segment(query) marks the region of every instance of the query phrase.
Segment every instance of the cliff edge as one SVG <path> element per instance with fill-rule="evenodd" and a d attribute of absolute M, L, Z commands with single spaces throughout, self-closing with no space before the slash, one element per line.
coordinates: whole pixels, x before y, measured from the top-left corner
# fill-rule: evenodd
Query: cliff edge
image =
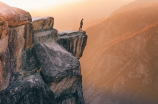
<path fill-rule="evenodd" d="M 84 101 L 82 89 L 82 77 L 81 72 L 80 63 L 78 59 L 81 57 L 87 41 L 87 36 L 85 32 L 77 31 L 72 31 L 68 33 L 63 32 L 63 34 L 58 33 L 58 31 L 53 28 L 54 21 L 54 17 L 32 18 L 29 13 L 17 8 L 16 9 L 5 4 L 0 1 L 0 17 L 4 20 L 0 20 L 1 25 L 0 26 L 0 88 L 0 104 L 84 104 Z"/>

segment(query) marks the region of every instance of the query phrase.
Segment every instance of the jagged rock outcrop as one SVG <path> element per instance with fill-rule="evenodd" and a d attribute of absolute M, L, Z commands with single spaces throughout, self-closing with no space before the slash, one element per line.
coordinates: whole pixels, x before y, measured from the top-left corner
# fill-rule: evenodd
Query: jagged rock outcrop
<path fill-rule="evenodd" d="M 40 62 L 41 68 L 41 74 L 45 82 L 53 92 L 55 97 L 57 100 L 58 104 L 63 103 L 65 104 L 70 103 L 65 100 L 69 99 L 68 101 L 72 102 L 72 104 L 84 104 L 84 98 L 83 100 L 81 81 L 82 83 L 82 78 L 80 70 L 80 64 L 78 59 L 76 58 L 70 53 L 56 42 L 57 38 L 57 31 L 54 29 L 50 29 L 52 30 L 40 31 L 35 33 L 34 41 L 35 43 L 35 47 L 38 58 Z"/>
<path fill-rule="evenodd" d="M 54 22 L 54 18 L 52 17 L 44 17 L 42 18 L 38 17 L 34 17 L 32 20 L 33 28 L 34 26 L 34 31 L 46 30 L 49 29 L 53 28 Z"/>
<path fill-rule="evenodd" d="M 78 59 L 60 45 L 57 43 L 58 37 L 58 31 L 55 29 L 53 29 L 54 20 L 51 16 L 47 18 L 37 19 L 31 23 L 27 23 L 20 26 L 12 27 L 8 27 L 7 22 L 9 21 L 4 22 L 4 24 L 0 25 L 0 29 L 3 31 L 0 31 L 0 90 L 0 104 L 59 104 L 75 104 L 84 104 L 82 89 L 82 78 L 80 68 L 80 63 Z M 19 13 L 23 14 L 23 11 L 19 11 Z M 9 14 L 5 15 L 9 17 Z M 6 8 L 10 8 L 8 7 L 5 5 Z M 43 23 L 41 24 L 41 20 Z M 10 12 L 5 12 L 8 13 Z M 27 19 L 27 14 L 26 17 Z"/>
<path fill-rule="evenodd" d="M 59 37 L 57 41 L 59 45 L 60 44 L 61 45 L 76 57 L 78 58 L 78 59 L 82 57 L 83 51 L 86 45 L 87 41 L 87 36 L 85 32 L 86 31 L 62 31 L 64 32 L 59 32 L 59 36 L 57 37 Z"/>
<path fill-rule="evenodd" d="M 26 24 L 31 22 L 32 20 L 30 13 L 18 8 L 8 6 L 8 5 L 3 3 L 3 2 L 0 1 L 0 17 L 1 17 L 8 22 L 9 26 L 16 26 Z"/>
<path fill-rule="evenodd" d="M 9 28 L 9 34 L 1 40 L 1 46 L 0 50 L 1 54 L 0 55 L 0 71 L 1 77 L 0 90 L 0 104 L 30 104 L 35 103 L 52 104 L 56 104 L 56 100 L 53 93 L 46 85 L 43 80 L 41 76 L 37 71 L 40 67 L 36 54 L 33 41 L 33 28 L 32 24 L 27 24 L 21 26 Z"/>

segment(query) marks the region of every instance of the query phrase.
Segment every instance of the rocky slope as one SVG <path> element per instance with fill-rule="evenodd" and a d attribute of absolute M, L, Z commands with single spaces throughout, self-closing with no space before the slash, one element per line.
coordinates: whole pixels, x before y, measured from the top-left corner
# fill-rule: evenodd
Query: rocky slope
<path fill-rule="evenodd" d="M 138 8 L 114 14 L 108 18 L 103 22 L 88 29 L 87 28 L 87 32 L 90 36 L 88 42 L 84 55 L 86 55 L 81 59 L 81 63 L 83 78 L 83 88 L 84 96 L 86 104 L 147 104 L 158 104 L 157 95 L 157 82 L 158 84 L 157 77 L 158 74 L 157 69 L 157 41 L 158 17 L 157 4 L 155 4 L 150 6 Z"/>
<path fill-rule="evenodd" d="M 28 18 L 30 21 L 20 21 L 15 18 L 14 22 L 10 19 L 15 16 L 11 14 L 12 8 L 5 4 L 0 1 L 1 8 L 1 12 L 9 11 L 5 13 L 7 14 L 0 15 L 3 20 L 0 21 L 1 25 L 0 26 L 0 61 L 0 104 L 61 104 L 84 104 L 84 100 L 82 92 L 82 78 L 79 60 L 75 56 L 77 52 L 82 55 L 86 42 L 87 38 L 85 32 L 79 32 L 71 33 L 67 34 L 68 38 L 62 38 L 66 41 L 68 41 L 72 33 L 76 36 L 71 39 L 72 44 L 71 45 L 75 49 L 79 49 L 81 50 L 71 51 L 72 53 L 68 52 L 64 47 L 66 43 L 60 45 L 57 43 L 58 37 L 58 31 L 55 29 L 53 29 L 54 19 L 53 17 L 37 18 L 33 18 L 33 20 Z M 27 18 L 27 16 L 24 11 L 19 10 L 21 9 L 15 9 L 19 12 L 14 14 L 18 16 L 25 16 L 22 18 Z M 78 40 L 78 42 L 83 44 L 77 44 L 76 40 Z M 68 46 L 71 44 L 67 44 Z"/>

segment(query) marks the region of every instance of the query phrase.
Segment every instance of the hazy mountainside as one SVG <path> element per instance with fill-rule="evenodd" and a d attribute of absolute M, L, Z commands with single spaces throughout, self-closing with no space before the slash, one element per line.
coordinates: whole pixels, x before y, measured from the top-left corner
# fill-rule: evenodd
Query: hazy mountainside
<path fill-rule="evenodd" d="M 56 7 L 49 7 L 45 8 L 42 10 L 31 10 L 30 13 L 34 16 L 52 16 L 54 17 L 56 22 L 55 21 L 54 27 L 59 29 L 60 30 L 75 29 L 73 30 L 79 29 L 79 24 L 81 19 L 84 18 L 84 23 L 83 27 L 84 29 L 87 28 L 87 24 L 89 27 L 89 22 L 92 22 L 98 19 L 107 17 L 109 15 L 121 6 L 126 4 L 130 2 L 131 0 L 122 1 L 114 0 L 106 1 L 108 0 L 83 0 L 83 1 L 75 3 L 64 5 L 63 5 Z"/>
<path fill-rule="evenodd" d="M 81 63 L 83 79 L 83 87 L 86 104 L 147 104 L 157 104 L 158 102 L 156 98 L 158 92 L 157 88 L 158 82 L 157 83 L 158 73 L 156 70 L 158 68 L 157 64 L 158 54 L 157 48 L 158 30 L 157 32 L 158 24 L 158 4 L 154 4 L 146 6 L 142 5 L 142 7 L 136 8 L 113 14 L 103 22 L 93 26 L 87 29 L 87 33 L 89 36 L 87 46 L 84 53 L 84 57 L 81 59 Z"/>
<path fill-rule="evenodd" d="M 158 3 L 158 1 L 156 0 L 136 0 L 128 4 L 121 7 L 113 13 L 113 14 L 122 12 L 134 9 L 134 8 L 138 8 L 144 6 L 148 6 L 155 3 Z"/>

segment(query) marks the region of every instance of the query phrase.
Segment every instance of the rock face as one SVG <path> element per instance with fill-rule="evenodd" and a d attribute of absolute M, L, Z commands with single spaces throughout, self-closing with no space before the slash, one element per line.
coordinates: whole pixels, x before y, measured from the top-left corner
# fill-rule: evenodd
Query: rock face
<path fill-rule="evenodd" d="M 59 37 L 57 41 L 59 45 L 60 44 L 61 45 L 76 57 L 78 58 L 78 59 L 82 57 L 83 51 L 86 45 L 87 41 L 87 36 L 85 32 L 83 31 L 62 31 L 64 32 L 59 32 Z"/>
<path fill-rule="evenodd" d="M 1 79 L 0 88 L 0 103 L 3 104 L 30 104 L 34 103 L 51 104 L 56 104 L 56 100 L 54 97 L 53 93 L 45 84 L 42 78 L 39 73 L 36 72 L 40 67 L 36 54 L 33 41 L 33 28 L 32 24 L 28 24 L 20 26 L 9 28 L 9 35 L 7 35 L 0 41 L 2 47 L 0 49 L 0 75 Z"/>
<path fill-rule="evenodd" d="M 57 31 L 53 29 L 50 30 L 37 32 L 36 32 L 34 37 L 35 47 L 39 61 L 40 61 L 41 69 L 41 74 L 45 82 L 53 92 L 58 104 L 64 103 L 65 104 L 69 104 L 67 103 L 72 102 L 71 104 L 84 104 L 84 98 L 83 100 L 81 81 L 82 83 L 82 77 L 80 71 L 80 64 L 78 59 L 76 58 L 70 53 L 56 42 L 57 38 Z M 66 101 L 67 99 L 68 101 L 68 102 Z"/>
<path fill-rule="evenodd" d="M 45 30 L 53 28 L 54 22 L 54 18 L 52 17 L 45 17 L 41 18 L 39 17 L 35 17 L 31 20 L 34 21 L 32 23 L 34 27 L 34 31 Z"/>
<path fill-rule="evenodd" d="M 8 22 L 6 21 L 0 21 L 0 32 L 1 30 L 0 35 L 0 39 L 4 38 L 7 34 L 8 30 Z"/>
<path fill-rule="evenodd" d="M 29 23 L 22 25 L 21 24 L 21 22 L 14 21 L 13 25 L 9 25 L 12 26 L 17 25 L 21 25 L 21 26 L 12 27 L 8 27 L 7 23 L 12 24 L 12 21 L 7 20 L 6 18 L 14 17 L 14 15 L 10 14 L 10 10 L 16 10 L 15 15 L 20 15 L 17 13 L 22 13 L 20 9 L 12 8 L 0 2 L 2 5 L 0 8 L 5 10 L 8 9 L 5 15 L 6 16 L 2 15 L 5 20 L 4 22 L 0 20 L 0 80 L 0 104 L 84 104 L 84 100 L 82 90 L 82 78 L 79 60 L 75 57 L 69 52 L 57 43 L 58 37 L 58 31 L 53 28 L 54 19 L 51 17 L 39 19 L 39 18 L 35 20 L 31 23 Z"/>
<path fill-rule="evenodd" d="M 3 104 L 56 104 L 56 99 L 54 99 L 54 96 L 52 91 L 46 86 L 41 77 L 38 73 L 30 74 L 29 72 L 29 74 L 24 76 L 21 78 L 17 80 L 10 86 L 6 89 L 0 92 L 0 103 Z"/>
<path fill-rule="evenodd" d="M 33 40 L 32 35 L 33 37 L 32 31 L 33 33 L 33 28 L 31 24 L 26 24 L 21 26 L 9 28 L 8 33 L 4 38 L 2 38 L 0 43 L 1 45 L 0 51 L 1 63 L 1 85 L 0 89 L 2 90 L 8 87 L 9 83 L 11 83 L 10 80 L 12 75 L 13 74 L 19 71 L 25 70 L 27 71 L 36 69 L 37 70 L 33 64 L 31 66 L 29 63 L 30 60 L 35 60 L 33 55 L 32 54 L 34 43 L 33 45 Z"/>
<path fill-rule="evenodd" d="M 31 22 L 32 20 L 30 13 L 18 8 L 12 7 L 9 6 L 0 1 L 0 17 L 1 17 L 8 22 L 9 26 L 16 26 L 26 24 Z"/>

